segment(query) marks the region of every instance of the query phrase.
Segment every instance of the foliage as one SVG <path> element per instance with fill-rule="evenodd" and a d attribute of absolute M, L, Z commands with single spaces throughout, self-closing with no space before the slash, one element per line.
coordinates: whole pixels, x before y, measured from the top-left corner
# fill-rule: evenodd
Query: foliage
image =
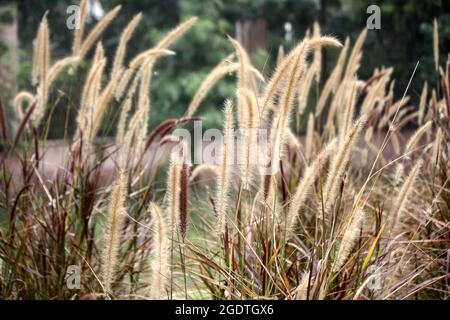
<path fill-rule="evenodd" d="M 97 44 L 94 57 L 85 61 L 81 49 L 95 44 L 91 37 L 74 30 L 74 39 L 81 39 L 66 57 L 48 59 L 51 48 L 46 16 L 40 21 L 32 70 L 35 86 L 24 96 L 29 98 L 14 137 L 7 136 L 4 116 L 0 120 L 0 133 L 5 145 L 0 161 L 0 299 L 177 299 L 182 298 L 231 299 L 449 299 L 448 256 L 450 209 L 449 205 L 450 69 L 435 74 L 441 90 L 435 90 L 430 101 L 427 89 L 419 106 L 410 106 L 393 95 L 395 79 L 390 68 L 377 69 L 367 80 L 359 78 L 366 30 L 340 50 L 338 60 L 322 88 L 317 81 L 322 69 L 322 46 L 343 47 L 335 38 L 316 34 L 299 42 L 278 63 L 269 80 L 265 82 L 238 41 L 215 36 L 202 38 L 220 26 L 200 20 L 198 30 L 191 26 L 198 20 L 181 17 L 183 23 L 163 37 L 152 50 L 138 56 L 130 66 L 120 59 L 115 60 L 112 74 L 105 66 L 106 58 L 116 54 L 110 46 Z M 189 40 L 200 46 L 206 42 L 235 51 L 235 56 L 221 62 L 219 70 L 237 73 L 237 79 L 225 104 L 223 138 L 216 137 L 218 162 L 197 165 L 192 171 L 189 145 L 172 131 L 196 119 L 195 113 L 208 119 L 212 113 L 194 109 L 185 117 L 165 120 L 148 131 L 150 99 L 156 105 L 171 97 L 163 84 L 173 78 L 151 81 L 155 59 L 172 61 L 159 68 L 178 78 L 179 69 L 190 68 L 189 59 L 172 55 L 172 48 L 195 61 L 197 54 Z M 49 92 L 69 91 L 80 85 L 81 97 L 69 103 L 77 108 L 74 134 L 69 131 L 70 145 L 61 146 L 64 156 L 58 164 L 52 164 L 46 132 L 53 123 L 57 102 Z M 80 267 L 80 289 L 73 291 L 67 286 L 72 266 Z M 401 130 L 412 122 L 422 126 L 409 137 Z M 69 62 L 62 82 L 50 83 L 63 69 L 54 68 Z M 190 2 L 177 2 L 187 15 L 200 8 L 192 7 Z M 116 127 L 115 117 L 120 118 L 114 141 L 101 139 Z M 117 7 L 104 17 L 99 26 L 111 23 Z M 306 129 L 306 138 L 303 142 L 293 128 Z M 239 129 L 243 139 L 234 139 L 234 129 Z M 310 111 L 306 127 L 300 117 Z M 121 41 L 118 52 L 125 50 L 127 44 Z M 374 288 L 371 278 L 380 280 Z M 305 110 L 308 100 L 313 108 Z M 450 62 L 443 60 L 440 65 L 447 66 Z M 236 149 L 241 157 L 232 157 Z M 120 37 L 126 40 L 129 30 Z M 73 80 L 84 79 L 81 85 Z M 177 45 L 171 46 L 181 34 Z"/>

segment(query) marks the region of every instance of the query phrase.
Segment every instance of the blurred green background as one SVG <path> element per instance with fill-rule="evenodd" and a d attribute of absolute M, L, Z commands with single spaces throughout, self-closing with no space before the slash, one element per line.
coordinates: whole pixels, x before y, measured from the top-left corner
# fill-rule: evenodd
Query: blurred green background
<path fill-rule="evenodd" d="M 151 121 L 152 128 L 164 119 L 182 116 L 195 92 L 206 75 L 218 62 L 233 51 L 225 35 L 235 36 L 236 22 L 263 19 L 267 27 L 267 46 L 251 53 L 253 62 L 267 77 L 273 69 L 280 44 L 288 50 L 300 39 L 316 20 L 321 23 L 323 33 L 334 35 L 343 41 L 348 34 L 353 41 L 364 27 L 369 16 L 366 12 L 368 5 L 375 4 L 381 8 L 381 30 L 370 31 L 364 49 L 364 55 L 360 75 L 362 79 L 369 78 L 375 67 L 390 66 L 395 67 L 396 91 L 397 96 L 402 94 L 416 63 L 420 59 L 420 65 L 410 91 L 413 101 L 417 101 L 424 81 L 428 80 L 433 85 L 436 81 L 433 56 L 432 25 L 435 16 L 440 24 L 441 61 L 445 61 L 450 48 L 450 1 L 438 0 L 265 0 L 113 0 L 99 0 L 100 7 L 106 11 L 118 4 L 124 5 L 117 19 L 109 26 L 102 38 L 105 48 L 111 59 L 119 40 L 121 31 L 133 15 L 141 11 L 144 16 L 130 43 L 128 54 L 128 59 L 139 52 L 151 47 L 170 29 L 191 16 L 198 16 L 199 20 L 193 29 L 180 39 L 173 48 L 177 53 L 176 57 L 163 58 L 157 63 L 151 94 L 153 103 Z M 51 29 L 52 58 L 63 57 L 70 53 L 72 41 L 72 32 L 66 28 L 67 7 L 78 2 L 73 0 L 42 0 L 38 1 L 20 0 L 12 1 L 0 0 L 0 7 L 13 4 L 18 16 L 4 11 L 0 15 L 0 28 L 15 21 L 18 27 L 19 48 L 14 55 L 18 55 L 17 86 L 20 90 L 32 90 L 30 80 L 32 45 L 38 25 L 46 9 Z M 85 71 L 89 66 L 88 60 L 75 75 L 62 74 L 56 87 L 61 90 L 52 92 L 51 107 L 54 111 L 49 133 L 51 138 L 60 138 L 71 133 L 73 129 L 79 93 L 84 82 Z M 234 95 L 234 79 L 230 76 L 222 81 L 209 95 L 199 111 L 204 118 L 204 127 L 220 127 L 223 99 Z M 327 52 L 325 62 L 325 73 L 329 74 L 338 53 L 334 50 Z M 11 57 L 7 44 L 2 42 L 0 46 L 0 60 L 4 66 Z M 11 89 L 0 88 L 0 97 L 4 102 L 10 101 Z M 291 40 L 285 29 L 286 22 L 292 25 Z M 88 29 L 96 22 L 94 17 L 90 22 Z M 117 111 L 120 106 L 112 106 L 112 111 Z M 114 118 L 118 112 L 111 112 L 110 116 Z"/>

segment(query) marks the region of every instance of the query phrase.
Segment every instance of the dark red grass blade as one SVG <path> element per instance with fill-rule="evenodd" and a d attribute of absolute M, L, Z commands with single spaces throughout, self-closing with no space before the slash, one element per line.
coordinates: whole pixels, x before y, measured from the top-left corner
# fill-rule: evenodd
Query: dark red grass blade
<path fill-rule="evenodd" d="M 6 145 L 8 141 L 8 135 L 7 130 L 6 117 L 4 107 L 2 102 L 0 99 L 0 131 L 3 139 Z"/>
<path fill-rule="evenodd" d="M 181 174 L 180 179 L 180 192 L 179 196 L 180 206 L 180 215 L 179 219 L 180 223 L 180 233 L 184 242 L 185 236 L 186 238 L 188 211 L 188 202 L 189 178 L 190 172 L 189 164 L 185 162 L 182 166 Z"/>
<path fill-rule="evenodd" d="M 144 151 L 145 152 L 155 140 L 159 137 L 161 138 L 165 136 L 174 126 L 201 119 L 202 118 L 194 116 L 192 117 L 185 117 L 178 119 L 170 119 L 165 121 L 152 131 L 147 140 Z"/>

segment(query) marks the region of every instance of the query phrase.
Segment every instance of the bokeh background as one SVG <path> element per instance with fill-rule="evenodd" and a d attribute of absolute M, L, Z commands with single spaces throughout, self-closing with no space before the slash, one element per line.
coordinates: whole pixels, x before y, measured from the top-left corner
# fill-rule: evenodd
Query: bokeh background
<path fill-rule="evenodd" d="M 123 28 L 135 13 L 142 12 L 144 16 L 130 43 L 128 58 L 152 46 L 169 30 L 190 16 L 198 16 L 199 20 L 193 29 L 180 39 L 173 48 L 177 53 L 176 57 L 160 59 L 157 65 L 151 91 L 153 107 L 150 126 L 154 127 L 164 119 L 182 116 L 199 85 L 210 70 L 233 50 L 225 35 L 238 37 L 250 53 L 254 64 L 267 76 L 274 68 L 279 45 L 283 46 L 287 51 L 302 38 L 315 21 L 320 22 L 323 33 L 333 35 L 343 41 L 347 35 L 353 41 L 365 26 L 369 16 L 366 12 L 368 5 L 375 4 L 381 8 L 381 30 L 370 31 L 364 49 L 364 55 L 360 75 L 362 79 L 368 79 L 376 67 L 393 66 L 396 82 L 396 93 L 399 97 L 404 91 L 416 63 L 420 60 L 419 68 L 409 93 L 413 102 L 417 101 L 425 80 L 435 86 L 436 78 L 433 56 L 432 24 L 434 17 L 438 19 L 440 28 L 441 60 L 445 60 L 450 48 L 450 1 L 444 0 L 232 0 L 91 0 L 91 10 L 88 28 L 95 24 L 102 14 L 118 4 L 124 6 L 113 24 L 109 26 L 102 39 L 107 53 L 113 55 Z M 18 0 L 12 1 L 0 0 L 0 96 L 5 105 L 10 104 L 11 98 L 18 90 L 30 90 L 31 57 L 34 37 L 43 14 L 47 11 L 51 30 L 52 57 L 62 57 L 70 54 L 73 33 L 66 27 L 67 7 L 77 2 L 73 0 Z M 59 139 L 70 136 L 73 129 L 79 94 L 84 82 L 85 72 L 78 72 L 74 75 L 62 74 L 50 100 L 53 120 L 48 133 L 50 138 Z M 230 76 L 222 81 L 208 96 L 199 112 L 204 118 L 204 127 L 220 127 L 223 101 L 226 97 L 234 96 L 234 78 Z M 336 60 L 337 50 L 325 51 L 323 80 L 328 75 Z M 79 71 L 87 70 L 90 63 L 88 59 Z M 113 121 L 118 112 L 111 112 L 110 116 Z M 9 112 L 9 119 L 13 120 L 13 113 Z"/>

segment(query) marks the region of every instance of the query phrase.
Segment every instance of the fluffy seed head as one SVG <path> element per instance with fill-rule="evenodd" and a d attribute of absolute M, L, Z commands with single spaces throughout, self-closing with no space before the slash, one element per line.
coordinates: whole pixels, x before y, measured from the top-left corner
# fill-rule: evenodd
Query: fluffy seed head
<path fill-rule="evenodd" d="M 152 241 L 152 248 L 151 252 L 152 260 L 151 267 L 152 271 L 152 275 L 150 289 L 149 298 L 153 300 L 158 300 L 163 298 L 163 296 L 169 275 L 169 241 L 168 241 L 166 224 L 160 209 L 153 201 L 150 205 L 150 210 L 153 226 L 154 224 L 154 235 Z"/>

